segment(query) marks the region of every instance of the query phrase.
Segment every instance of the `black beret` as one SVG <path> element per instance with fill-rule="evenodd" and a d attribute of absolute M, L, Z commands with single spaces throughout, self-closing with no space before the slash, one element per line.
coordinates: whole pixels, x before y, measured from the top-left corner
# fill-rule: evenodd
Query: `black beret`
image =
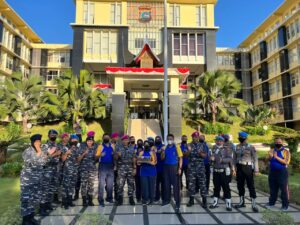
<path fill-rule="evenodd" d="M 30 139 L 32 143 L 33 143 L 38 140 L 41 140 L 42 139 L 42 135 L 40 134 L 35 134 L 31 136 Z"/>

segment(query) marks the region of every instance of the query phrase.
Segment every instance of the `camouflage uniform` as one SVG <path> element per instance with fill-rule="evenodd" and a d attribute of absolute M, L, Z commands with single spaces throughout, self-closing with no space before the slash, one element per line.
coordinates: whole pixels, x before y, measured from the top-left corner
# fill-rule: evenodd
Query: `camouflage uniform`
<path fill-rule="evenodd" d="M 205 153 L 204 147 L 202 143 L 197 143 L 192 142 L 190 145 L 191 151 L 189 155 L 188 156 L 188 167 L 187 174 L 188 172 L 189 191 L 189 195 L 193 197 L 196 193 L 196 183 L 197 181 L 200 189 L 201 196 L 204 197 L 206 194 L 206 179 L 205 170 L 204 159 L 200 156 L 200 152 L 204 152 Z"/>
<path fill-rule="evenodd" d="M 60 157 L 49 157 L 45 166 L 44 166 L 42 182 L 42 197 L 41 202 L 42 204 L 47 203 L 51 203 L 53 200 L 54 193 L 57 193 L 59 184 L 58 173 L 58 166 L 60 159 Z M 59 150 L 58 145 L 54 142 L 52 142 L 48 141 L 47 143 L 41 146 L 42 151 L 43 151 L 46 155 L 48 150 L 56 146 L 58 151 Z"/>
<path fill-rule="evenodd" d="M 78 164 L 77 160 L 78 156 L 78 149 L 77 147 L 73 147 L 72 152 L 66 159 L 64 162 L 63 171 L 63 178 L 62 182 L 63 190 L 63 198 L 65 198 L 65 199 L 73 195 L 74 194 L 75 186 L 77 178 L 78 168 Z M 70 146 L 69 145 L 62 147 L 62 154 L 64 154 L 69 150 Z"/>
<path fill-rule="evenodd" d="M 42 152 L 41 156 L 37 156 L 37 152 L 33 147 L 29 147 L 24 151 L 22 155 L 24 162 L 23 168 L 21 172 L 20 178 L 21 194 L 20 198 L 21 202 L 21 215 L 26 216 L 32 214 L 35 210 L 34 206 L 40 202 L 41 198 L 41 184 L 43 173 L 43 168 L 47 160 L 46 155 Z"/>
<path fill-rule="evenodd" d="M 91 149 L 90 147 L 86 156 L 81 160 L 80 164 L 79 169 L 81 180 L 81 194 L 83 198 L 89 196 L 93 196 L 94 188 L 94 182 L 97 174 L 96 159 L 96 150 L 98 145 L 94 144 Z M 82 145 L 79 150 L 79 154 L 81 155 L 88 149 L 87 145 Z"/>
<path fill-rule="evenodd" d="M 119 197 L 123 196 L 125 182 L 126 182 L 127 179 L 128 189 L 128 197 L 133 197 L 134 187 L 133 165 L 133 161 L 136 157 L 136 153 L 133 146 L 116 145 L 116 152 L 121 154 L 117 162 L 118 170 L 118 176 L 117 180 L 118 190 L 118 195 Z"/>

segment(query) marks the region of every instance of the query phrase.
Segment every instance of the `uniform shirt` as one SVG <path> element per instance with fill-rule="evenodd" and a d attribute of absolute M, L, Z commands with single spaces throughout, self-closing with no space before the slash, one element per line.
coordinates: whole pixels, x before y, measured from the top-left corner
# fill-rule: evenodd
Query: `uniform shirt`
<path fill-rule="evenodd" d="M 164 161 L 161 157 L 161 151 L 164 146 L 165 145 L 161 144 L 159 145 L 155 145 L 156 150 L 156 154 L 157 162 L 156 167 L 157 173 L 161 173 L 163 170 Z"/>
<path fill-rule="evenodd" d="M 41 148 L 43 152 L 43 153 L 47 155 L 48 154 L 48 150 L 54 147 L 56 147 L 58 151 L 59 149 L 59 148 L 57 144 L 55 142 L 47 141 L 46 143 L 41 146 Z M 58 157 L 53 157 L 49 156 L 47 159 L 46 167 L 47 166 L 54 166 L 58 165 L 59 161 L 60 161 L 60 157 L 56 156 Z"/>
<path fill-rule="evenodd" d="M 284 159 L 287 163 L 288 164 L 284 164 L 280 162 L 273 156 L 270 161 L 270 169 L 273 171 L 279 170 L 283 170 L 283 169 L 287 168 L 287 167 L 290 162 L 290 155 L 289 150 L 283 147 L 279 149 L 274 148 L 273 151 L 276 151 L 279 158 Z"/>
<path fill-rule="evenodd" d="M 136 156 L 138 157 L 143 150 L 144 150 L 143 146 L 139 147 L 138 145 L 136 151 Z M 140 176 L 140 165 L 137 165 L 136 176 Z"/>
<path fill-rule="evenodd" d="M 207 155 L 206 156 L 204 159 L 204 163 L 205 165 L 209 165 L 210 163 L 210 150 L 208 146 L 207 142 L 203 142 L 204 147 L 204 151 L 205 151 Z"/>
<path fill-rule="evenodd" d="M 79 164 L 78 163 L 77 159 L 79 156 L 79 151 L 78 147 L 73 147 L 71 150 L 71 154 L 67 156 L 66 161 L 65 159 L 64 164 L 63 171 L 68 170 L 75 170 L 77 169 Z M 71 146 L 67 145 L 63 148 L 62 149 L 62 153 L 64 154 L 71 148 L 69 147 Z"/>
<path fill-rule="evenodd" d="M 183 154 L 187 152 L 188 148 L 188 145 L 183 143 L 182 143 L 179 145 L 181 150 Z M 182 167 L 187 167 L 188 163 L 188 157 L 183 156 L 183 160 Z"/>
<path fill-rule="evenodd" d="M 191 149 L 191 151 L 189 155 L 188 156 L 189 163 L 192 162 L 190 163 L 197 162 L 204 162 L 204 160 L 200 155 L 201 152 L 205 153 L 204 144 L 204 143 L 199 142 L 195 143 L 193 142 L 189 144 L 189 145 Z"/>
<path fill-rule="evenodd" d="M 156 176 L 156 169 L 155 165 L 153 165 L 146 163 L 141 163 L 140 170 L 140 176 L 144 177 L 151 176 Z M 140 152 L 139 156 L 142 157 L 150 157 L 148 158 L 152 161 L 150 162 L 155 162 L 155 152 L 148 150 L 150 151 L 144 151 Z"/>
<path fill-rule="evenodd" d="M 87 149 L 88 151 L 88 152 L 83 158 L 80 163 L 80 171 L 91 171 L 96 170 L 96 147 L 94 144 L 93 146 L 89 148 L 89 147 L 84 145 L 80 147 L 79 151 L 79 155 L 82 155 Z"/>
<path fill-rule="evenodd" d="M 255 172 L 259 172 L 258 161 L 257 157 L 256 150 L 253 146 L 247 143 L 245 144 L 238 144 L 236 147 L 236 149 L 233 155 L 234 161 L 233 159 L 234 165 L 236 165 L 240 163 L 246 163 L 251 164 Z"/>
<path fill-rule="evenodd" d="M 222 146 L 214 145 L 212 149 L 212 156 L 216 157 L 215 158 L 215 159 L 212 163 L 213 167 L 216 169 L 223 169 L 232 167 L 230 166 L 232 162 L 232 151 L 224 146 Z"/>
<path fill-rule="evenodd" d="M 162 159 L 164 159 L 164 164 L 167 165 L 177 165 L 178 163 L 178 158 L 184 157 L 183 156 L 181 149 L 175 144 L 165 146 L 164 149 L 164 153 L 162 155 Z"/>
<path fill-rule="evenodd" d="M 118 165 L 130 164 L 134 164 L 133 163 L 134 158 L 136 158 L 136 150 L 134 150 L 133 146 L 116 145 L 116 152 L 121 155 L 120 156 L 118 159 Z"/>

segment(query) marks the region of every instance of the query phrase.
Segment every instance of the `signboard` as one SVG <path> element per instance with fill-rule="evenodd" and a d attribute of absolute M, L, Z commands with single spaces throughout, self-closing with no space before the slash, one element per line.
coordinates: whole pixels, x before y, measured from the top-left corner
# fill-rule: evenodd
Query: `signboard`
<path fill-rule="evenodd" d="M 151 7 L 146 6 L 143 6 L 139 7 L 139 20 L 142 22 L 149 22 L 151 19 Z"/>

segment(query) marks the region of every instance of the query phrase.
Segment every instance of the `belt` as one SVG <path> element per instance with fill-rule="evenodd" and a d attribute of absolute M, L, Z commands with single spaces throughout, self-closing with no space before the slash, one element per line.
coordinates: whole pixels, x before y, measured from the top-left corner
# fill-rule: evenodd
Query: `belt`
<path fill-rule="evenodd" d="M 253 163 L 251 162 L 249 162 L 239 161 L 238 164 L 245 165 L 251 165 L 252 167 Z"/>
<path fill-rule="evenodd" d="M 226 170 L 223 169 L 214 169 L 214 172 L 222 173 Z"/>

